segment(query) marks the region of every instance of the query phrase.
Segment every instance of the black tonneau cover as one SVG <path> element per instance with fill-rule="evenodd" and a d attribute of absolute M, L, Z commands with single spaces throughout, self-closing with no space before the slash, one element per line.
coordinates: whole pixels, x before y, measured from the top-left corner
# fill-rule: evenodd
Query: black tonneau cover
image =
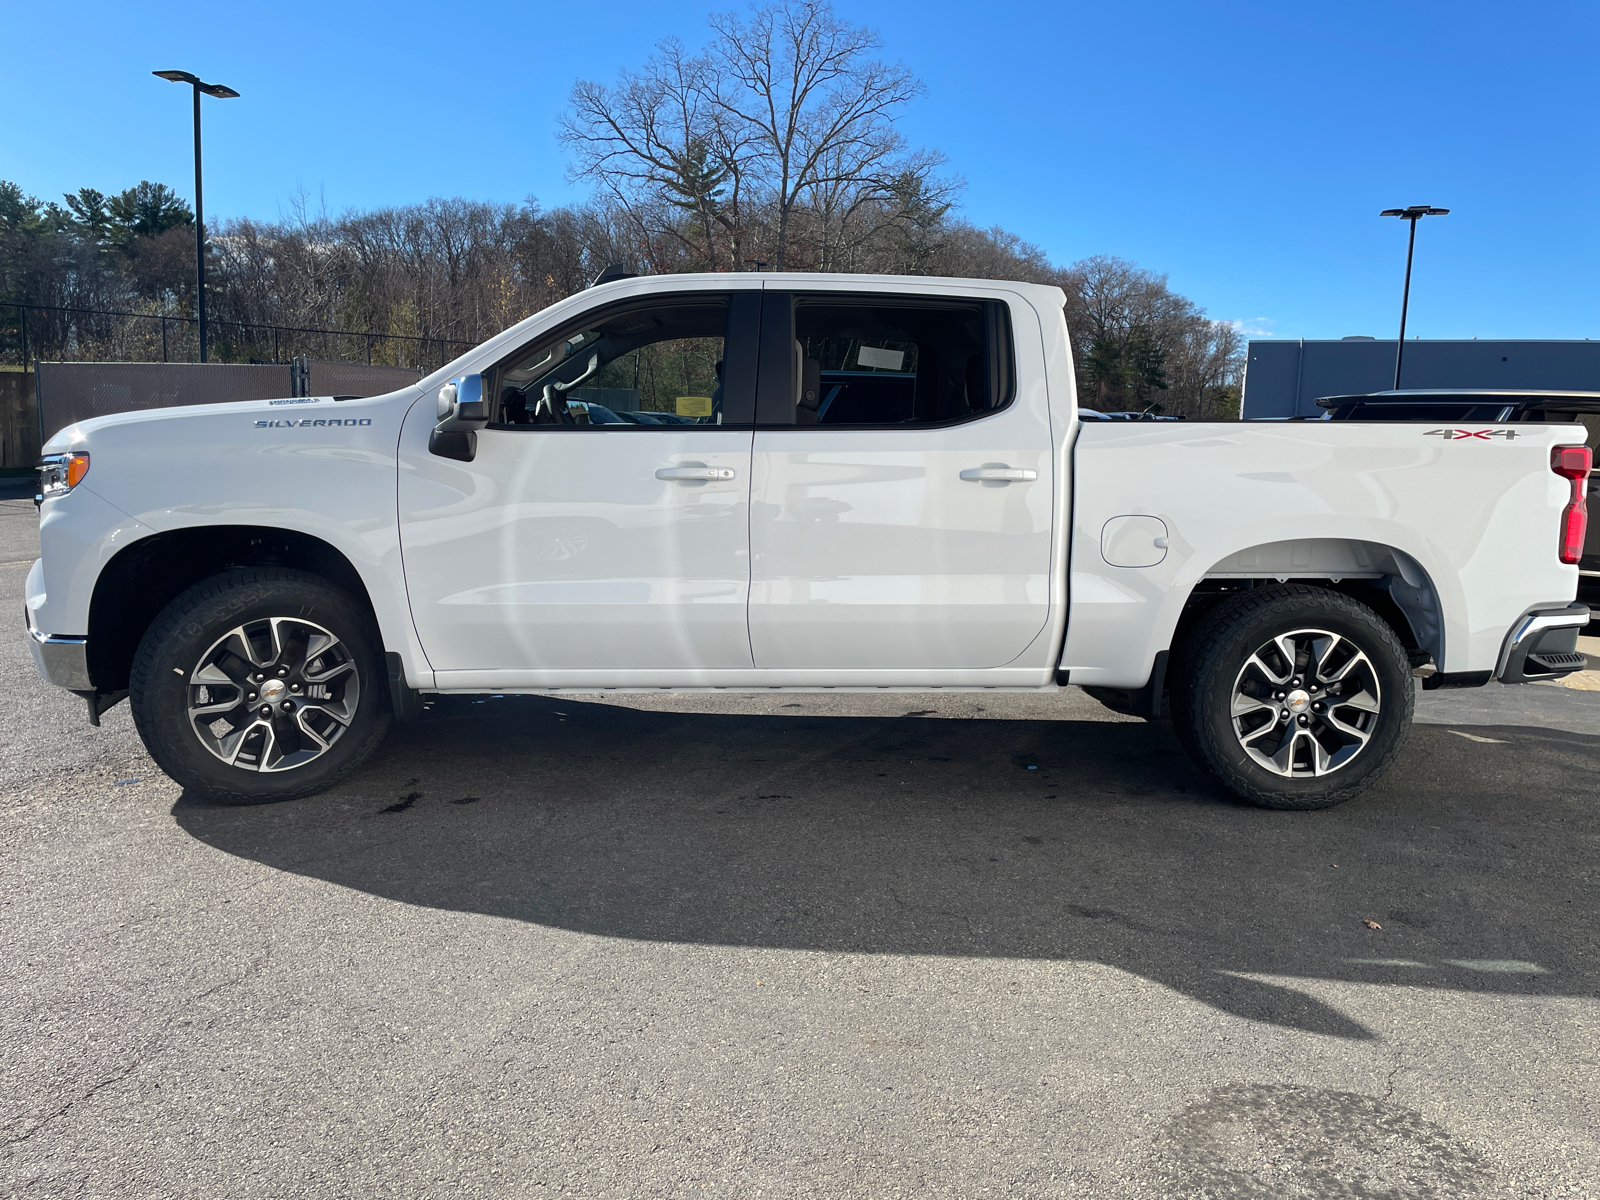
<path fill-rule="evenodd" d="M 1323 419 L 1375 421 L 1459 421 L 1480 423 L 1569 422 L 1578 414 L 1600 414 L 1600 392 L 1556 392 L 1463 390 L 1406 390 L 1319 398 L 1316 403 L 1329 411 Z"/>

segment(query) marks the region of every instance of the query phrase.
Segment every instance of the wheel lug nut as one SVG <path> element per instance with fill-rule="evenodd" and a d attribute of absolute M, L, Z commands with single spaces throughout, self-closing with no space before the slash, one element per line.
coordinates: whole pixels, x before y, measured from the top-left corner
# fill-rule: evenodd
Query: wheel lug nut
<path fill-rule="evenodd" d="M 271 705 L 264 705 L 259 712 L 262 717 L 270 717 L 272 713 Z"/>
<path fill-rule="evenodd" d="M 251 703 L 258 699 L 257 693 L 253 692 L 248 694 L 248 699 Z"/>
<path fill-rule="evenodd" d="M 291 702 L 285 701 L 280 706 L 284 712 L 289 712 L 293 710 L 293 706 Z"/>
<path fill-rule="evenodd" d="M 279 667 L 277 674 L 281 677 L 288 675 L 288 667 Z"/>
<path fill-rule="evenodd" d="M 301 685 L 297 683 L 289 685 L 291 692 L 298 693 L 301 691 Z"/>
<path fill-rule="evenodd" d="M 253 680 L 258 683 L 263 681 L 265 677 L 264 673 L 258 672 L 251 676 Z"/>
<path fill-rule="evenodd" d="M 1299 725 L 1304 726 L 1308 724 L 1308 718 L 1302 714 L 1298 719 Z"/>
<path fill-rule="evenodd" d="M 1277 692 L 1275 698 L 1279 700 L 1285 699 L 1286 693 L 1282 692 Z"/>

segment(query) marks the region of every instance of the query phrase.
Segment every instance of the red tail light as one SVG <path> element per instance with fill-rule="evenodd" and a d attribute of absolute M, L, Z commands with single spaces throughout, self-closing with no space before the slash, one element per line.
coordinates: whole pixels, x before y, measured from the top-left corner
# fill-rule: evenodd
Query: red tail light
<path fill-rule="evenodd" d="M 1571 481 L 1572 495 L 1563 512 L 1560 545 L 1560 561 L 1564 564 L 1577 564 L 1581 559 L 1586 535 L 1587 517 L 1585 492 L 1587 478 L 1592 466 L 1592 452 L 1587 446 L 1559 446 L 1552 449 L 1551 466 L 1555 473 Z"/>

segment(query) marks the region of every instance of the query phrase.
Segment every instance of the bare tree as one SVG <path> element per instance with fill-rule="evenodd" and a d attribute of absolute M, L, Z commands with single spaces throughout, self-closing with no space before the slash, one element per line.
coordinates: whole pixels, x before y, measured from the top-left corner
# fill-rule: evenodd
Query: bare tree
<path fill-rule="evenodd" d="M 907 69 L 868 57 L 882 43 L 874 31 L 838 20 L 826 0 L 789 0 L 758 6 L 747 23 L 731 13 L 711 19 L 719 37 L 710 51 L 718 66 L 715 99 L 728 124 L 746 130 L 763 178 L 771 188 L 777 223 L 774 265 L 780 270 L 789 266 L 789 238 L 794 212 L 808 198 L 824 200 L 821 210 L 847 208 L 873 196 L 890 197 L 896 182 L 909 175 L 926 180 L 944 159 L 929 151 L 907 157 L 905 142 L 893 123 L 900 110 L 925 89 Z"/>
<path fill-rule="evenodd" d="M 1236 330 L 1229 324 L 1210 320 L 1196 304 L 1170 289 L 1165 277 L 1113 256 L 1094 256 L 1056 273 L 1054 280 L 1067 294 L 1066 314 L 1084 403 L 1103 409 L 1146 408 L 1198 418 L 1205 416 L 1208 404 L 1219 413 L 1242 366 L 1242 347 Z"/>
<path fill-rule="evenodd" d="M 1237 416 L 1237 383 L 1242 368 L 1244 347 L 1237 328 L 1229 322 L 1208 320 L 1202 317 L 1187 324 L 1172 349 L 1171 368 L 1174 407 L 1184 415 L 1199 419 Z"/>
<path fill-rule="evenodd" d="M 835 261 L 872 232 L 867 216 L 898 220 L 899 201 L 912 196 L 925 208 L 946 205 L 956 184 L 935 178 L 944 158 L 933 151 L 910 152 L 893 121 L 923 87 L 906 69 L 870 57 L 881 44 L 875 32 L 839 21 L 826 0 L 782 0 L 756 8 L 747 21 L 733 14 L 712 18 L 714 37 L 706 52 L 691 55 L 675 38 L 662 43 L 639 71 L 624 72 L 613 87 L 585 81 L 576 85 L 558 136 L 576 154 L 575 178 L 585 178 L 636 227 L 646 242 L 677 239 L 700 269 L 742 269 L 748 257 L 766 255 L 777 269 Z M 795 255 L 800 224 L 811 253 Z"/>
<path fill-rule="evenodd" d="M 561 118 L 557 136 L 578 159 L 572 177 L 593 180 L 599 192 L 649 239 L 665 234 L 698 259 L 697 269 L 737 268 L 743 229 L 742 213 L 749 156 L 741 127 L 725 121 L 715 98 L 714 64 L 707 55 L 689 55 L 677 39 L 667 39 L 639 71 L 624 71 L 614 88 L 582 80 L 574 86 L 569 111 Z M 687 224 L 675 219 L 687 213 Z"/>

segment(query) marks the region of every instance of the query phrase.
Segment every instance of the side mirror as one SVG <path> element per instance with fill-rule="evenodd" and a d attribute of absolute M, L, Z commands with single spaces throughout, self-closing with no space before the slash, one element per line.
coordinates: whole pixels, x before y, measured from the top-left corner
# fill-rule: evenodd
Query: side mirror
<path fill-rule="evenodd" d="M 436 409 L 437 423 L 429 438 L 430 453 L 467 462 L 473 461 L 476 453 L 476 432 L 487 424 L 489 419 L 489 404 L 484 395 L 483 376 L 475 374 L 452 379 L 440 389 Z"/>

